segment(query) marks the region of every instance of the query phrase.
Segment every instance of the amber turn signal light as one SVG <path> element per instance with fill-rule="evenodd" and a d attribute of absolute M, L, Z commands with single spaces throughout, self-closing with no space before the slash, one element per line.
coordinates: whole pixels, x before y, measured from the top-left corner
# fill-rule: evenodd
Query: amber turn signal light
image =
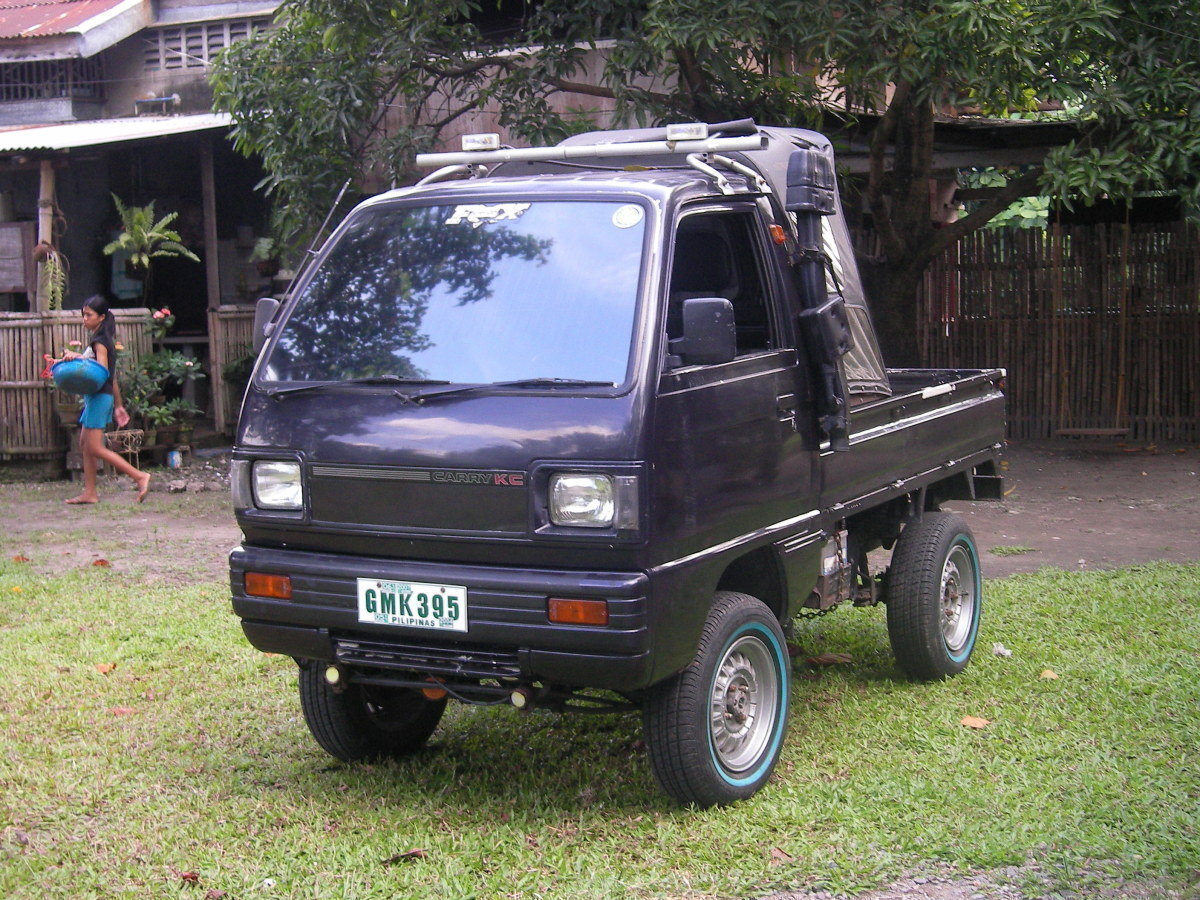
<path fill-rule="evenodd" d="M 604 626 L 608 624 L 608 610 L 606 600 L 548 598 L 548 617 L 551 622 L 561 624 Z"/>
<path fill-rule="evenodd" d="M 292 599 L 292 586 L 290 577 L 285 575 L 247 572 L 244 578 L 245 591 L 248 595 L 279 599 Z"/>

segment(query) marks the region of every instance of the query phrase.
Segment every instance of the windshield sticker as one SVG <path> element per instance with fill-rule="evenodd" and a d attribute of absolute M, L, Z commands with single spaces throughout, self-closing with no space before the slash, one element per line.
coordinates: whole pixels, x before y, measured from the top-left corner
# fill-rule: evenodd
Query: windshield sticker
<path fill-rule="evenodd" d="M 628 204 L 620 207 L 613 213 L 612 221 L 616 227 L 624 229 L 632 227 L 640 223 L 644 216 L 644 212 L 641 206 L 634 204 Z"/>
<path fill-rule="evenodd" d="M 514 221 L 520 218 L 530 207 L 531 203 L 502 203 L 500 204 L 462 204 L 457 206 L 452 216 L 446 220 L 445 225 L 469 224 L 473 228 L 479 228 L 483 223 L 505 221 Z"/>

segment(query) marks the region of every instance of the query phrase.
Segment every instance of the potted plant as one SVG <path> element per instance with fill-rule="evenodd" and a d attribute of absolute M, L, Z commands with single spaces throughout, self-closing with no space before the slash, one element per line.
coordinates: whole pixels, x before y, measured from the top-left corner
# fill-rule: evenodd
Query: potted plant
<path fill-rule="evenodd" d="M 175 439 L 178 444 L 190 444 L 194 430 L 194 418 L 201 411 L 192 402 L 182 396 L 168 401 L 166 405 L 173 412 L 176 429 Z"/>
<path fill-rule="evenodd" d="M 157 349 L 139 359 L 136 365 L 121 369 L 122 395 L 128 410 L 146 432 L 144 443 L 148 446 L 164 440 L 163 430 L 175 427 L 182 417 L 200 412 L 191 402 L 178 396 L 188 382 L 205 377 L 198 360 L 178 351 L 163 348 L 161 340 L 175 320 L 169 309 L 164 307 L 154 313 L 147 326 Z"/>
<path fill-rule="evenodd" d="M 60 310 L 67 292 L 69 267 L 66 257 L 50 242 L 41 241 L 34 248 L 34 261 L 41 264 L 38 272 L 39 286 L 39 293 L 46 295 L 49 311 Z"/>
<path fill-rule="evenodd" d="M 199 263 L 199 257 L 182 244 L 179 233 L 169 227 L 179 215 L 174 211 L 156 220 L 154 200 L 145 206 L 125 205 L 117 195 L 111 194 L 122 223 L 122 229 L 118 237 L 103 248 L 105 256 L 120 252 L 126 253 L 126 272 L 129 277 L 142 280 L 142 297 L 146 298 L 152 258 L 161 257 L 183 257 Z"/>
<path fill-rule="evenodd" d="M 280 265 L 278 255 L 278 246 L 276 240 L 268 235 L 256 239 L 248 261 L 255 263 L 258 273 L 264 277 L 272 277 L 279 271 Z"/>
<path fill-rule="evenodd" d="M 173 439 L 174 431 L 167 432 L 175 423 L 175 412 L 165 403 L 160 404 L 149 404 L 139 411 L 144 424 L 144 446 L 151 447 L 162 441 Z"/>

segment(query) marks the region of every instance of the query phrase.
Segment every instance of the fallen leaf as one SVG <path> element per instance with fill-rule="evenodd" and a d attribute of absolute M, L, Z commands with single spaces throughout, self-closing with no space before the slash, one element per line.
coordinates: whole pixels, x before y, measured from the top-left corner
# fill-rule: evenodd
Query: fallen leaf
<path fill-rule="evenodd" d="M 95 669 L 101 674 L 107 674 L 114 670 L 118 665 L 114 663 L 101 663 L 95 665 Z"/>
<path fill-rule="evenodd" d="M 19 586 L 13 586 L 11 589 L 12 592 L 17 593 L 23 593 L 23 589 Z"/>
<path fill-rule="evenodd" d="M 414 848 L 382 860 L 384 865 L 391 865 L 396 863 L 426 858 L 428 851 L 421 848 Z"/>
<path fill-rule="evenodd" d="M 827 652 L 814 657 L 810 657 L 806 661 L 809 665 L 818 666 L 826 666 L 852 662 L 853 658 L 850 654 Z"/>
<path fill-rule="evenodd" d="M 961 720 L 961 724 L 966 727 L 978 730 L 982 729 L 991 724 L 990 720 L 972 716 L 966 716 Z"/>
<path fill-rule="evenodd" d="M 200 877 L 199 873 L 192 871 L 179 873 L 180 880 L 189 884 L 198 884 L 200 880 Z"/>
<path fill-rule="evenodd" d="M 106 559 L 101 558 L 93 561 L 91 565 L 98 567 L 110 567 L 111 563 Z"/>
<path fill-rule="evenodd" d="M 1055 672 L 1049 669 L 1045 669 L 1040 673 L 1039 678 L 1043 680 L 1056 680 L 1060 677 Z"/>
<path fill-rule="evenodd" d="M 30 559 L 22 555 L 18 554 L 11 557 L 11 561 L 19 563 L 26 563 L 30 562 Z"/>
<path fill-rule="evenodd" d="M 133 714 L 136 711 L 131 707 L 120 706 L 118 707 L 114 707 L 110 709 L 110 713 L 115 716 L 124 716 Z"/>
<path fill-rule="evenodd" d="M 795 858 L 779 847 L 773 847 L 770 854 L 773 861 L 779 863 L 791 861 Z"/>
<path fill-rule="evenodd" d="M 205 895 L 205 900 L 224 900 L 228 895 L 226 891 L 218 889 L 209 889 Z"/>

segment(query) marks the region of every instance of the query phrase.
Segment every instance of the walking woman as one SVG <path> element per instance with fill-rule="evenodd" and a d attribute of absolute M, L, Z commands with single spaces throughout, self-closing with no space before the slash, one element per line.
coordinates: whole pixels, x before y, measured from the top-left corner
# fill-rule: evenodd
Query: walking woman
<path fill-rule="evenodd" d="M 107 462 L 119 472 L 133 479 L 137 488 L 137 503 L 143 501 L 149 489 L 151 475 L 140 471 L 123 457 L 107 448 L 103 432 L 113 417 L 121 428 L 128 423 L 129 417 L 121 402 L 119 383 L 115 376 L 117 357 L 115 342 L 115 320 L 107 301 L 102 295 L 94 295 L 86 301 L 82 309 L 83 323 L 91 335 L 83 354 L 67 351 L 63 359 L 93 358 L 108 370 L 109 376 L 99 390 L 84 397 L 83 410 L 79 421 L 81 428 L 79 443 L 83 458 L 84 492 L 64 502 L 71 505 L 92 504 L 99 502 L 96 480 L 97 468 L 101 462 Z"/>

